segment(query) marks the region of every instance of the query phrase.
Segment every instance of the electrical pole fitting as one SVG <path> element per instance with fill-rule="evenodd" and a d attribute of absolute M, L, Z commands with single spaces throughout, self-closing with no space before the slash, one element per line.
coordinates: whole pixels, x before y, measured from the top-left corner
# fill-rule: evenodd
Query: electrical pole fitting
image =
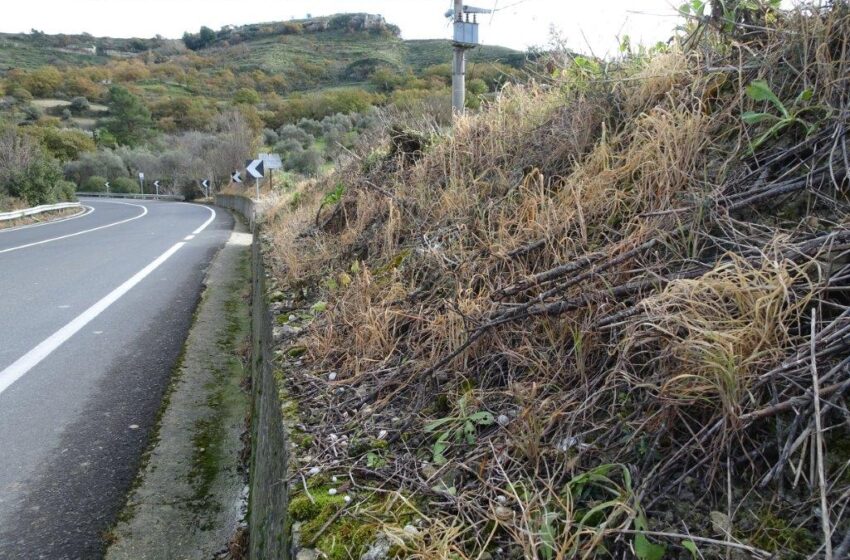
<path fill-rule="evenodd" d="M 452 78 L 452 105 L 454 114 L 463 115 L 465 108 L 466 82 L 466 51 L 479 45 L 479 25 L 477 21 L 477 14 L 485 14 L 492 13 L 492 10 L 463 5 L 463 0 L 454 0 L 454 8 L 446 13 L 446 17 L 452 17 L 454 22 L 454 35 L 453 40 L 454 54 Z"/>

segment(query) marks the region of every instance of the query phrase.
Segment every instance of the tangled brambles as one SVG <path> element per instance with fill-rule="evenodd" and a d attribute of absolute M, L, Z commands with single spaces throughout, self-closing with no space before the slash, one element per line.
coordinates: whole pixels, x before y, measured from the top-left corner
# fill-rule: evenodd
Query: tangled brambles
<path fill-rule="evenodd" d="M 268 229 L 279 280 L 311 315 L 287 366 L 284 384 L 298 405 L 302 471 L 293 472 L 292 491 L 310 493 L 309 467 L 342 478 L 353 501 L 327 524 L 367 523 L 390 555 L 424 558 L 688 558 L 845 556 L 850 550 L 850 435 L 845 394 L 850 385 L 850 240 L 847 130 L 850 98 L 850 12 L 845 1 L 785 13 L 767 8 L 696 22 L 677 45 L 612 63 L 576 62 L 531 86 L 506 88 L 481 114 L 459 119 L 452 134 L 408 134 L 391 149 L 353 163 L 299 193 L 297 205 L 282 204 Z M 410 501 L 402 513 L 375 503 L 380 495 Z M 342 551 L 357 557 L 371 547 L 353 544 Z"/>

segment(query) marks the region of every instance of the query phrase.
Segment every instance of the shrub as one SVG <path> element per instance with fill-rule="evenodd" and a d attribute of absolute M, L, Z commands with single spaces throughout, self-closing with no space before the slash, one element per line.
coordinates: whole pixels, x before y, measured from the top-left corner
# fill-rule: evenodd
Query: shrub
<path fill-rule="evenodd" d="M 29 128 L 28 133 L 39 140 L 40 144 L 54 157 L 62 162 L 68 162 L 79 158 L 84 153 L 96 151 L 95 141 L 88 135 L 81 131 L 39 126 Z"/>
<path fill-rule="evenodd" d="M 91 176 L 81 183 L 81 192 L 91 192 L 95 193 L 106 192 L 106 186 L 107 178 L 100 176 Z"/>
<path fill-rule="evenodd" d="M 314 137 L 322 135 L 322 126 L 320 122 L 315 120 L 306 118 L 302 118 L 298 123 L 297 126 L 309 134 L 313 135 Z"/>
<path fill-rule="evenodd" d="M 29 102 L 33 100 L 33 96 L 28 90 L 23 87 L 17 86 L 18 87 L 13 87 L 8 91 L 9 95 L 16 99 L 19 103 L 25 103 Z"/>
<path fill-rule="evenodd" d="M 300 151 L 292 152 L 287 156 L 284 162 L 284 169 L 309 176 L 317 175 L 324 161 L 322 154 L 314 148 Z"/>
<path fill-rule="evenodd" d="M 111 187 L 111 192 L 126 194 L 139 193 L 139 185 L 137 181 L 128 177 L 119 177 L 110 183 Z"/>
<path fill-rule="evenodd" d="M 36 121 L 40 119 L 44 114 L 42 110 L 38 107 L 32 104 L 28 104 L 23 107 L 23 113 L 27 121 Z"/>
<path fill-rule="evenodd" d="M 66 164 L 64 170 L 66 178 L 78 184 L 84 184 L 88 178 L 93 176 L 101 178 L 101 183 L 105 181 L 104 177 L 108 179 L 113 179 L 120 176 L 126 175 L 127 171 L 121 158 L 113 152 L 108 150 L 83 153 L 77 161 L 73 161 Z"/>
<path fill-rule="evenodd" d="M 71 101 L 70 108 L 72 112 L 79 114 L 88 111 L 90 108 L 90 102 L 86 97 L 80 96 L 78 97 L 74 97 Z"/>
<path fill-rule="evenodd" d="M 70 202 L 76 200 L 76 185 L 72 182 L 64 180 L 61 180 L 56 183 L 56 190 L 57 196 L 60 201 L 66 201 Z"/>
<path fill-rule="evenodd" d="M 268 128 L 263 130 L 263 134 L 264 144 L 268 146 L 273 146 L 278 143 L 279 137 L 276 131 Z"/>
<path fill-rule="evenodd" d="M 56 161 L 46 155 L 42 154 L 31 162 L 21 171 L 8 178 L 6 186 L 10 195 L 14 197 L 24 199 L 31 206 L 54 203 L 58 200 L 57 187 L 62 177 L 61 169 Z"/>
<path fill-rule="evenodd" d="M 306 132 L 297 126 L 293 125 L 285 125 L 278 130 L 278 138 L 279 142 L 296 141 L 304 148 L 310 146 L 315 140 L 314 136 Z"/>
<path fill-rule="evenodd" d="M 285 156 L 292 153 L 296 152 L 300 152 L 304 150 L 304 146 L 298 140 L 292 139 L 287 139 L 289 140 L 282 141 L 276 144 L 274 148 L 275 153 Z"/>
<path fill-rule="evenodd" d="M 242 88 L 234 94 L 233 99 L 234 103 L 238 104 L 257 105 L 261 99 L 259 94 L 256 90 L 249 88 Z"/>

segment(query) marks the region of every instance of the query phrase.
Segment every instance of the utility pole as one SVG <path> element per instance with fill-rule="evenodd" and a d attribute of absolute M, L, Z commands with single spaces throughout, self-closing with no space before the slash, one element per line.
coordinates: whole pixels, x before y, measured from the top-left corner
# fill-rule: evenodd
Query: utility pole
<path fill-rule="evenodd" d="M 455 115 L 463 115 L 465 108 L 466 82 L 466 51 L 479 45 L 477 14 L 491 13 L 491 10 L 462 5 L 464 0 L 454 0 L 454 8 L 445 15 L 451 16 L 453 20 L 454 33 L 453 40 L 454 54 L 452 78 L 452 107 Z"/>
<path fill-rule="evenodd" d="M 465 105 L 465 84 L 466 62 L 466 51 L 468 47 L 464 44 L 458 41 L 458 28 L 463 26 L 463 0 L 455 0 L 454 3 L 454 54 L 452 84 L 452 102 L 453 112 L 459 115 L 464 113 Z"/>

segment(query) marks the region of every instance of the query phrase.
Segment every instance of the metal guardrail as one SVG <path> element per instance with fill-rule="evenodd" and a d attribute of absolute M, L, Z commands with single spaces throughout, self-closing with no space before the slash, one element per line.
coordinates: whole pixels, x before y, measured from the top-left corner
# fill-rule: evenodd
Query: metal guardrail
<path fill-rule="evenodd" d="M 185 197 L 180 195 L 167 195 L 145 194 L 123 193 L 105 193 L 83 192 L 77 192 L 76 195 L 82 197 L 105 198 L 137 199 L 140 200 L 160 200 L 181 201 L 185 201 Z"/>
<path fill-rule="evenodd" d="M 0 222 L 14 220 L 36 215 L 47 212 L 75 208 L 82 208 L 81 203 L 58 203 L 60 204 L 48 205 L 43 205 L 27 209 L 3 213 L 0 213 Z"/>

